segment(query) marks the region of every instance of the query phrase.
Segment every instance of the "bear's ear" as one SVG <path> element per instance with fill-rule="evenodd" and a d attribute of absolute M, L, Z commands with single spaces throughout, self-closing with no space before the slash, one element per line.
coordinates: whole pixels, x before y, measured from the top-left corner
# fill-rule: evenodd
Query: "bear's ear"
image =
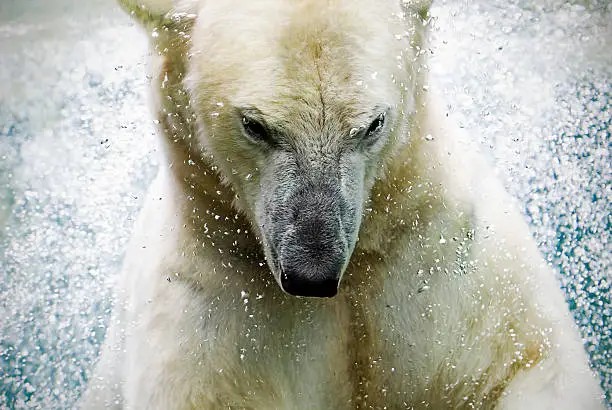
<path fill-rule="evenodd" d="M 179 22 L 186 22 L 186 20 L 193 20 L 196 16 L 198 4 L 198 0 L 117 0 L 121 7 L 136 21 L 149 31 L 163 26 L 174 25 Z"/>

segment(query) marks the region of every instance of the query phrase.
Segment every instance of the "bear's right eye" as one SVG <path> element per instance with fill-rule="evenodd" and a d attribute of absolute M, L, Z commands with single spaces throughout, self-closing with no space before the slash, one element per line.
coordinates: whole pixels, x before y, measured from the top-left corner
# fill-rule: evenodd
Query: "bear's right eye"
<path fill-rule="evenodd" d="M 264 141 L 268 139 L 268 134 L 266 129 L 264 125 L 257 121 L 253 119 L 246 116 L 242 116 L 242 123 L 244 130 L 247 135 L 253 139 L 257 140 Z"/>
<path fill-rule="evenodd" d="M 366 137 L 371 137 L 375 135 L 381 131 L 384 126 L 385 120 L 385 113 L 380 113 L 376 118 L 371 124 L 366 132 Z"/>

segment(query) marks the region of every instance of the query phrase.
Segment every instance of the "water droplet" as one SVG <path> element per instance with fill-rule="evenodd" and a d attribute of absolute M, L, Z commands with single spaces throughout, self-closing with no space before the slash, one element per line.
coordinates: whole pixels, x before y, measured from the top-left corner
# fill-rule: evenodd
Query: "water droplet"
<path fill-rule="evenodd" d="M 165 88 L 166 84 L 168 81 L 168 77 L 167 73 L 164 73 L 164 77 L 163 80 L 161 84 L 161 88 Z"/>

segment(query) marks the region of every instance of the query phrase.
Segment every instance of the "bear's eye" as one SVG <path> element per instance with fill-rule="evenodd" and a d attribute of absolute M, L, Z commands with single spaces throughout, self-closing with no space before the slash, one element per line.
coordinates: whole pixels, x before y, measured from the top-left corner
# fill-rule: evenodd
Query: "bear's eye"
<path fill-rule="evenodd" d="M 384 125 L 385 119 L 385 113 L 381 113 L 371 124 L 366 132 L 366 137 L 370 137 L 373 136 L 381 131 Z"/>
<path fill-rule="evenodd" d="M 244 130 L 247 134 L 249 136 L 254 139 L 263 141 L 268 139 L 268 134 L 266 129 L 264 125 L 257 121 L 253 119 L 246 116 L 242 116 L 242 123 Z"/>

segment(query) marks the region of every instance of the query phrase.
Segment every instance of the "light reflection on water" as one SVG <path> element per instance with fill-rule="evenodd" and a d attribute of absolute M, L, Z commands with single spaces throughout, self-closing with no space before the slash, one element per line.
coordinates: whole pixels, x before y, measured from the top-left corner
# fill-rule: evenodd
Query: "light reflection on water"
<path fill-rule="evenodd" d="M 57 0 L 52 2 L 5 0 L 0 6 L 0 246 L 0 408 L 67 408 L 76 400 L 101 340 L 110 308 L 110 296 L 134 218 L 156 166 L 154 130 L 146 100 L 145 39 L 122 12 L 102 1 Z M 530 218 L 543 252 L 552 263 L 561 267 L 562 280 L 585 338 L 594 365 L 602 373 L 606 392 L 612 393 L 610 270 L 611 195 L 610 131 L 612 124 L 612 7 L 594 3 L 592 10 L 549 2 L 539 7 L 522 2 L 483 1 L 439 3 L 434 9 L 436 31 L 431 66 L 432 84 L 444 91 L 451 114 L 481 142 L 506 184 Z"/>

